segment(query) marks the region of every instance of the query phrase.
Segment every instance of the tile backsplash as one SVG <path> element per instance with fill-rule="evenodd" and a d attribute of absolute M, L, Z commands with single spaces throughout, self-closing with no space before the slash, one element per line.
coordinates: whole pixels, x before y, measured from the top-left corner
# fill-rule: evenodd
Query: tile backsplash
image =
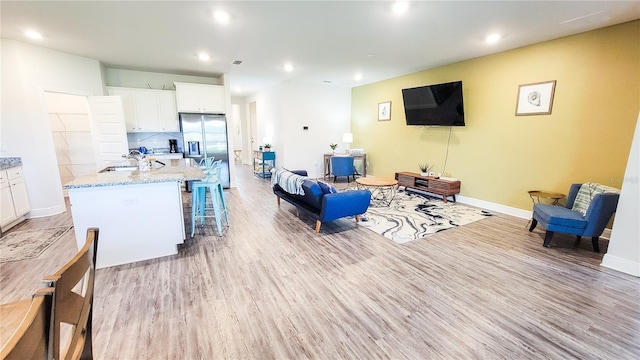
<path fill-rule="evenodd" d="M 153 149 L 156 151 L 169 152 L 169 139 L 176 139 L 178 146 L 178 152 L 183 152 L 183 146 L 182 133 L 178 132 L 141 132 L 139 133 L 127 133 L 128 145 L 129 149 L 137 149 L 142 146 L 146 147 L 148 149 Z"/>

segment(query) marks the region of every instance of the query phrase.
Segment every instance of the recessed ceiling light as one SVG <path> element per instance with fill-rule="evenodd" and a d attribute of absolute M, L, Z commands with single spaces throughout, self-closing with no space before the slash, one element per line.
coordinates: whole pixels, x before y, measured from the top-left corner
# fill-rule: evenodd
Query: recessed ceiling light
<path fill-rule="evenodd" d="M 367 57 L 371 58 L 376 57 L 376 54 L 373 53 L 369 53 L 368 55 L 367 53 Z"/>
<path fill-rule="evenodd" d="M 207 61 L 211 58 L 210 57 L 208 54 L 204 53 L 200 53 L 199 52 L 198 57 L 201 61 Z"/>
<path fill-rule="evenodd" d="M 485 37 L 485 42 L 488 43 L 494 43 L 498 42 L 501 38 L 501 35 L 496 33 L 492 34 L 491 34 Z"/>
<path fill-rule="evenodd" d="M 290 63 L 286 63 L 284 66 L 284 70 L 288 72 L 292 72 L 294 69 L 293 65 Z"/>
<path fill-rule="evenodd" d="M 357 81 L 361 80 L 363 78 L 362 74 L 358 73 L 356 75 L 355 73 L 354 79 Z"/>
<path fill-rule="evenodd" d="M 243 61 L 241 60 L 234 60 L 230 63 L 233 65 L 238 65 L 242 64 Z"/>
<path fill-rule="evenodd" d="M 230 18 L 230 16 L 227 12 L 223 11 L 218 11 L 214 12 L 214 19 L 220 23 L 225 23 L 229 22 Z"/>
<path fill-rule="evenodd" d="M 41 40 L 43 38 L 41 34 L 38 32 L 34 30 L 28 30 L 24 32 L 25 36 L 31 39 L 37 40 Z"/>
<path fill-rule="evenodd" d="M 392 8 L 393 12 L 397 14 L 401 14 L 405 13 L 408 9 L 409 5 L 408 2 L 402 1 L 396 1 L 392 6 Z"/>

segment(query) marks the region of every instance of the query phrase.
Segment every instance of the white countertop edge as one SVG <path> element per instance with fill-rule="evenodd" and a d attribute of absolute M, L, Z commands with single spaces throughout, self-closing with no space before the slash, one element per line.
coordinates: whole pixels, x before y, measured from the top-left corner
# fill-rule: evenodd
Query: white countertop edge
<path fill-rule="evenodd" d="M 186 177 L 188 178 L 176 179 L 159 179 L 137 180 L 118 181 L 106 182 L 95 183 L 75 184 L 69 184 L 63 185 L 63 189 L 85 188 L 94 187 L 117 186 L 122 185 L 145 184 L 168 182 L 196 181 L 201 180 L 203 178 L 195 177 Z"/>

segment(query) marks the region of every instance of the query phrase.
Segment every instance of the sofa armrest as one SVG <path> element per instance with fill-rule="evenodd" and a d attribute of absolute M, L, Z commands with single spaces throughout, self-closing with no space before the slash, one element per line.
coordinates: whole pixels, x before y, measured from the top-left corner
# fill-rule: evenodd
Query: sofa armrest
<path fill-rule="evenodd" d="M 324 194 L 322 200 L 322 204 L 320 216 L 320 221 L 329 221 L 344 217 L 358 215 L 365 213 L 369 207 L 371 196 L 370 190 L 354 190 L 337 193 Z"/>

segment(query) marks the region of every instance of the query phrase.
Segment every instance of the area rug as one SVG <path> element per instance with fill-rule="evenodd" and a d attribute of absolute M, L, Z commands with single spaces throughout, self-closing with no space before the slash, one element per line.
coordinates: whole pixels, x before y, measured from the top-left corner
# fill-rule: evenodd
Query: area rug
<path fill-rule="evenodd" d="M 0 238 L 0 263 L 35 258 L 42 254 L 46 249 L 70 230 L 72 226 L 60 227 L 42 229 L 18 231 L 14 231 Z"/>
<path fill-rule="evenodd" d="M 405 243 L 422 238 L 428 235 L 467 224 L 492 216 L 490 212 L 463 205 L 459 203 L 445 203 L 440 199 L 433 198 L 414 193 L 402 191 L 397 193 L 389 207 L 370 207 L 366 213 L 361 217 L 359 224 L 397 243 Z"/>

